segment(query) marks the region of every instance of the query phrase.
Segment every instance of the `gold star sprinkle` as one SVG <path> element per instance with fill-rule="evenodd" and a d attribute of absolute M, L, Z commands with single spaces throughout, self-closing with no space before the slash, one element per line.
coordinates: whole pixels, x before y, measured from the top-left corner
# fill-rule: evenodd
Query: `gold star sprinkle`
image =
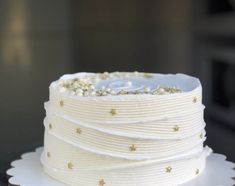
<path fill-rule="evenodd" d="M 176 124 L 173 128 L 174 132 L 175 132 L 179 131 L 180 127 L 177 125 Z"/>
<path fill-rule="evenodd" d="M 47 152 L 47 157 L 50 158 L 51 156 L 50 152 Z"/>
<path fill-rule="evenodd" d="M 111 109 L 110 112 L 111 115 L 113 116 L 117 114 L 117 113 L 116 109 Z"/>
<path fill-rule="evenodd" d="M 136 151 L 137 149 L 137 148 L 133 143 L 129 148 L 130 151 Z"/>
<path fill-rule="evenodd" d="M 166 167 L 166 173 L 170 173 L 172 171 L 172 167 L 171 166 L 167 166 L 169 167 Z"/>
<path fill-rule="evenodd" d="M 79 128 L 77 128 L 76 131 L 78 134 L 81 134 L 82 132 L 83 131 Z"/>
<path fill-rule="evenodd" d="M 74 165 L 73 166 L 72 162 L 69 162 L 67 165 L 68 169 L 73 169 Z"/>
<path fill-rule="evenodd" d="M 61 107 L 65 106 L 64 105 L 64 101 L 61 100 L 59 104 L 60 104 Z"/>
<path fill-rule="evenodd" d="M 201 133 L 199 137 L 202 139 L 203 138 L 203 134 Z"/>
<path fill-rule="evenodd" d="M 200 171 L 198 170 L 200 169 L 196 169 L 196 170 L 195 174 L 198 175 Z"/>
<path fill-rule="evenodd" d="M 105 179 L 101 179 L 99 182 L 99 186 L 104 186 L 106 184 L 104 180 Z"/>
<path fill-rule="evenodd" d="M 49 124 L 49 128 L 51 131 L 52 127 L 52 124 L 50 122 Z"/>
<path fill-rule="evenodd" d="M 194 97 L 193 99 L 193 103 L 196 103 L 197 101 L 197 97 Z"/>

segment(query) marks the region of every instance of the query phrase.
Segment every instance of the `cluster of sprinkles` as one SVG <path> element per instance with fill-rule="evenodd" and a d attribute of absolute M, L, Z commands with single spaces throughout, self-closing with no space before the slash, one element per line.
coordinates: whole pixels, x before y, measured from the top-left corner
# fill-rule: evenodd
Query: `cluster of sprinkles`
<path fill-rule="evenodd" d="M 129 77 L 136 78 L 141 78 L 150 79 L 154 77 L 154 74 L 148 73 L 140 73 L 136 71 L 137 72 L 131 73 L 124 73 L 116 72 L 110 73 L 106 72 L 102 73 L 97 73 L 97 74 L 90 77 L 78 78 L 69 79 L 65 80 L 60 80 L 58 86 L 60 92 L 66 92 L 72 95 L 81 96 L 104 96 L 125 95 L 129 95 L 129 94 L 133 95 L 144 94 L 161 95 L 179 93 L 183 91 L 175 86 L 171 87 L 163 86 L 159 86 L 152 90 L 147 86 L 142 89 L 144 90 L 135 90 L 131 91 L 120 89 L 122 90 L 116 91 L 115 91 L 108 87 L 103 86 L 99 89 L 94 86 L 99 82 L 103 80 L 122 79 L 131 78 Z"/>
<path fill-rule="evenodd" d="M 73 95 L 84 96 L 95 96 L 96 94 L 94 85 L 88 80 L 90 79 L 83 79 L 75 78 L 73 79 L 60 81 L 59 84 L 59 90 L 62 92 L 67 92 Z"/>
<path fill-rule="evenodd" d="M 153 94 L 156 95 L 173 94 L 176 93 L 181 93 L 182 91 L 182 90 L 176 87 L 158 87 L 157 89 L 153 91 Z"/>

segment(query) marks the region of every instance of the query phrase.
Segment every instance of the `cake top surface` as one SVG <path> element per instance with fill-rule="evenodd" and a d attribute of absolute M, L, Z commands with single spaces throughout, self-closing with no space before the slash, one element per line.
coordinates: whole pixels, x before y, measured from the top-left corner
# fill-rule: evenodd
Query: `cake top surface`
<path fill-rule="evenodd" d="M 200 81 L 196 78 L 183 74 L 159 74 L 155 73 L 135 72 L 113 72 L 95 73 L 79 72 L 81 73 L 63 75 L 60 79 L 52 83 L 50 87 L 55 89 L 61 93 L 81 97 L 93 97 L 114 96 L 137 95 L 149 95 L 153 96 L 160 95 L 166 95 L 177 94 L 181 93 L 190 92 L 196 89 L 201 86 Z"/>

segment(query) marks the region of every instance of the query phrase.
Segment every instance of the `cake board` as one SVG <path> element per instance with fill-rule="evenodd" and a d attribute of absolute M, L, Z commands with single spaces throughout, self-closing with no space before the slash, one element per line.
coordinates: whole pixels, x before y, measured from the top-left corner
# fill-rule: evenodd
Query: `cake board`
<path fill-rule="evenodd" d="M 8 169 L 6 173 L 10 176 L 9 181 L 9 186 L 67 186 L 67 185 L 59 182 L 50 177 L 43 172 L 42 166 L 40 162 L 40 156 L 43 150 L 43 147 L 38 147 L 35 152 L 29 152 L 22 155 L 21 159 L 13 161 L 11 164 L 12 168 Z M 196 179 L 191 180 L 191 181 L 179 186 L 235 186 L 235 164 L 226 160 L 226 156 L 221 154 L 213 153 L 208 157 L 206 168 Z"/>

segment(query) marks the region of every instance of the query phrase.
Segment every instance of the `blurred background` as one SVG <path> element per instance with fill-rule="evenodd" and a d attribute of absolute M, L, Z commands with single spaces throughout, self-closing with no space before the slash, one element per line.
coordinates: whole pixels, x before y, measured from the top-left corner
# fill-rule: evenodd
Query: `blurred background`
<path fill-rule="evenodd" d="M 207 123 L 207 144 L 211 146 L 215 152 L 226 154 L 230 161 L 235 161 L 235 28 L 235 0 L 150 0 L 146 1 L 140 0 L 39 0 L 0 0 L 0 146 L 0 175 L 2 175 L 9 166 L 11 161 L 18 158 L 21 153 L 33 150 L 37 147 L 43 145 L 43 119 L 45 115 L 43 103 L 48 100 L 48 87 L 50 82 L 59 78 L 62 74 L 83 71 L 95 72 L 114 71 L 143 71 L 165 73 L 185 73 L 199 77 L 203 85 L 204 103 L 206 107 L 205 119 Z"/>

